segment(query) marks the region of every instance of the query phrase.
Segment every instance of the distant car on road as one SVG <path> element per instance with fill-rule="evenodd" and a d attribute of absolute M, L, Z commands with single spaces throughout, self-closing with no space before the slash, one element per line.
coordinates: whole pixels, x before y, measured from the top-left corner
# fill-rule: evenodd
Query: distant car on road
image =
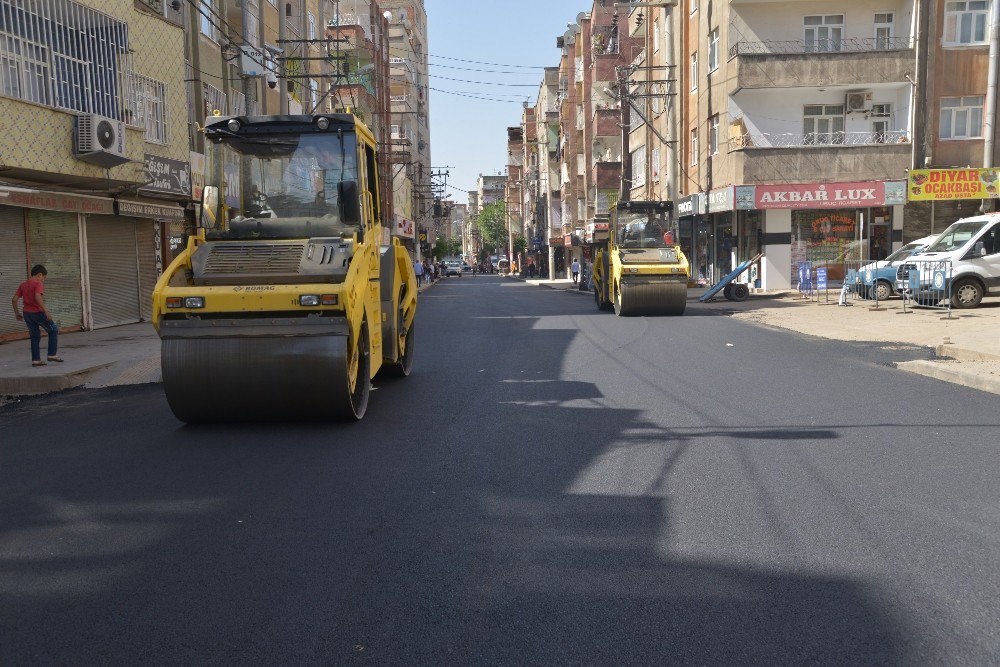
<path fill-rule="evenodd" d="M 463 272 L 462 262 L 458 260 L 445 260 L 446 270 L 446 277 L 454 276 L 461 277 Z"/>
<path fill-rule="evenodd" d="M 897 267 L 906 259 L 921 252 L 935 240 L 938 235 L 932 235 L 906 244 L 892 253 L 883 260 L 870 263 L 862 266 L 859 272 L 860 282 L 859 290 L 862 297 L 883 301 L 897 293 L 894 287 L 896 281 Z"/>

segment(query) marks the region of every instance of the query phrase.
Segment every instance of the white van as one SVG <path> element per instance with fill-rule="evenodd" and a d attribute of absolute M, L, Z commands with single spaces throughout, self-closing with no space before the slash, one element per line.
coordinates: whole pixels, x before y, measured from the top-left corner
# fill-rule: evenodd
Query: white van
<path fill-rule="evenodd" d="M 937 239 L 921 253 L 910 258 L 900 266 L 897 272 L 897 287 L 904 290 L 908 287 L 910 271 L 918 270 L 920 275 L 920 288 L 912 295 L 918 302 L 935 305 L 943 291 L 946 295 L 949 285 L 933 285 L 933 267 L 945 260 L 951 260 L 951 305 L 955 308 L 976 308 L 986 294 L 1000 293 L 1000 214 L 995 213 L 959 220 L 946 229 Z"/>

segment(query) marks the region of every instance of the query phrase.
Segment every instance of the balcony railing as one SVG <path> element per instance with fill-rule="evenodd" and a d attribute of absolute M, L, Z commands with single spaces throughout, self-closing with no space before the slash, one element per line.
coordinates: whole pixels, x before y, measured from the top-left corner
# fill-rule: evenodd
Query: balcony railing
<path fill-rule="evenodd" d="M 740 41 L 730 47 L 729 58 L 744 55 L 796 54 L 809 53 L 848 53 L 905 50 L 913 47 L 913 40 L 907 37 L 890 37 L 874 38 L 854 38 L 781 41 Z"/>
<path fill-rule="evenodd" d="M 895 130 L 893 131 L 844 132 L 781 133 L 775 134 L 768 133 L 750 132 L 735 135 L 730 140 L 730 151 L 751 148 L 785 148 L 831 146 L 856 146 L 911 143 L 910 133 L 905 130 Z"/>

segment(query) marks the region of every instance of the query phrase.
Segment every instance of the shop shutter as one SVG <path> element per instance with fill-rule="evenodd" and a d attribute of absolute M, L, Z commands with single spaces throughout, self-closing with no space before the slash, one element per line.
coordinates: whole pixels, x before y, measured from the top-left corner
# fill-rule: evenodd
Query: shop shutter
<path fill-rule="evenodd" d="M 14 207 L 0 206 L 0 296 L 4 302 L 10 299 L 27 276 L 27 256 L 26 258 L 23 209 Z M 11 309 L 0 304 L 0 335 L 26 332 L 24 325 L 16 320 Z"/>
<path fill-rule="evenodd" d="M 44 264 L 48 272 L 44 292 L 44 298 L 51 315 L 61 328 L 82 326 L 82 305 L 79 230 L 77 214 L 34 210 L 29 210 L 27 228 L 29 259 L 31 265 Z"/>
<path fill-rule="evenodd" d="M 151 221 L 139 220 L 136 224 L 136 248 L 138 259 L 138 266 L 140 301 L 140 312 L 142 320 L 149 322 L 152 318 L 152 293 L 158 278 L 156 255 L 159 245 L 156 238 L 159 226 Z"/>
<path fill-rule="evenodd" d="M 134 219 L 108 216 L 87 216 L 87 244 L 91 311 L 94 329 L 136 322 L 140 321 L 138 270 L 136 248 L 136 231 Z"/>

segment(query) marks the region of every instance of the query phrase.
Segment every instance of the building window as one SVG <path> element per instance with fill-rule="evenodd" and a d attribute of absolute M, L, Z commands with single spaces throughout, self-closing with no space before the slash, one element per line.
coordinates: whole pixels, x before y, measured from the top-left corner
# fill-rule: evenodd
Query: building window
<path fill-rule="evenodd" d="M 653 31 L 653 53 L 659 52 L 660 46 L 660 37 L 659 18 L 654 22 Z"/>
<path fill-rule="evenodd" d="M 690 159 L 689 164 L 693 166 L 697 165 L 699 160 L 698 131 L 696 128 L 691 130 L 690 135 Z"/>
<path fill-rule="evenodd" d="M 315 15 L 311 13 L 307 13 L 308 31 L 308 39 L 313 40 L 317 40 L 317 20 Z"/>
<path fill-rule="evenodd" d="M 984 96 L 968 96 L 966 97 L 941 97 L 940 126 L 939 135 L 941 139 L 973 139 L 982 137 L 983 112 Z"/>
<path fill-rule="evenodd" d="M 844 14 L 837 15 L 813 15 L 804 17 L 804 52 L 815 52 L 840 51 L 843 45 Z"/>
<path fill-rule="evenodd" d="M 709 117 L 709 155 L 715 155 L 719 153 L 719 115 L 717 114 Z"/>
<path fill-rule="evenodd" d="M 163 144 L 167 143 L 166 122 L 166 103 L 165 84 L 150 78 L 135 74 L 132 78 L 135 113 L 135 117 L 131 124 L 145 128 L 145 141 L 153 143 Z"/>
<path fill-rule="evenodd" d="M 640 146 L 635 150 L 631 152 L 631 174 L 632 178 L 631 187 L 634 188 L 646 186 L 646 153 L 645 146 Z"/>
<path fill-rule="evenodd" d="M 661 152 L 659 147 L 651 149 L 650 158 L 651 181 L 654 183 L 659 183 L 660 179 L 660 164 Z"/>
<path fill-rule="evenodd" d="M 822 145 L 843 144 L 845 139 L 844 130 L 844 105 L 808 105 L 804 107 L 803 140 L 803 145 Z"/>
<path fill-rule="evenodd" d="M 875 47 L 878 49 L 888 49 L 893 48 L 894 26 L 894 12 L 879 12 L 874 14 L 874 29 Z"/>
<path fill-rule="evenodd" d="M 719 29 L 717 28 L 709 32 L 709 42 L 708 61 L 709 73 L 716 71 L 719 66 Z"/>
<path fill-rule="evenodd" d="M 943 43 L 949 45 L 986 44 L 988 35 L 987 30 L 987 20 L 989 13 L 989 0 L 960 0 L 945 2 Z"/>
<path fill-rule="evenodd" d="M 577 198 L 577 222 L 583 223 L 586 219 L 586 201 L 582 198 Z"/>
<path fill-rule="evenodd" d="M 698 87 L 698 52 L 693 52 L 690 57 L 690 77 L 691 81 L 690 88 L 691 92 L 697 91 Z"/>
<path fill-rule="evenodd" d="M 893 130 L 892 105 L 888 103 L 873 105 L 870 115 L 872 136 L 874 143 L 890 143 L 893 138 Z"/>
<path fill-rule="evenodd" d="M 80 113 L 92 113 L 135 124 L 130 106 L 134 96 L 130 78 L 132 74 L 127 24 L 76 2 L 24 2 L 13 0 L 0 0 L 0 95 Z"/>
<path fill-rule="evenodd" d="M 200 16 L 200 32 L 206 36 L 213 40 L 218 41 L 218 34 L 216 26 L 217 19 L 213 14 L 215 10 L 215 0 L 200 0 L 200 5 L 198 8 Z"/>
<path fill-rule="evenodd" d="M 690 0 L 690 4 L 689 11 L 690 9 L 690 14 L 694 14 L 698 9 L 698 0 Z"/>

